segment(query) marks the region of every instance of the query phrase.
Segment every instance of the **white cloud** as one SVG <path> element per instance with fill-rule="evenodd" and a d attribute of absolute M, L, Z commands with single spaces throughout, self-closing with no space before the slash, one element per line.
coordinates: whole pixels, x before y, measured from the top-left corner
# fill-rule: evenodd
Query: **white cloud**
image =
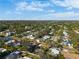
<path fill-rule="evenodd" d="M 26 2 L 20 2 L 16 4 L 16 10 L 25 10 L 28 5 L 28 3 Z"/>
<path fill-rule="evenodd" d="M 55 11 L 53 8 L 52 10 L 48 10 L 48 13 L 54 13 Z"/>
<path fill-rule="evenodd" d="M 32 18 L 27 18 L 17 17 L 16 19 L 20 20 L 24 19 L 22 20 L 79 20 L 79 13 L 76 13 L 72 11 L 68 11 L 70 12 L 63 12 L 59 13 L 55 12 L 53 13 L 43 14 L 38 16 L 30 17 Z"/>
<path fill-rule="evenodd" d="M 37 7 L 44 8 L 49 6 L 51 4 L 49 3 L 43 3 L 40 1 L 34 1 L 36 2 L 32 2 L 31 5 L 35 7 Z"/>
<path fill-rule="evenodd" d="M 78 18 L 79 14 L 79 13 L 76 13 L 72 11 L 68 12 L 64 12 L 60 13 L 55 12 L 57 13 L 50 13 L 46 15 L 44 15 L 41 17 L 39 17 L 39 19 L 42 18 L 41 19 L 54 20 L 79 20 L 79 16 Z"/>
<path fill-rule="evenodd" d="M 70 6 L 75 8 L 79 8 L 79 0 L 66 0 L 69 1 Z"/>
<path fill-rule="evenodd" d="M 28 10 L 39 11 L 43 11 L 45 7 L 48 7 L 49 5 L 49 3 L 41 3 L 40 1 L 38 2 L 30 2 L 32 3 L 24 2 L 20 2 L 16 4 L 17 8 L 16 6 L 16 10 Z"/>
<path fill-rule="evenodd" d="M 65 3 L 67 2 L 66 1 L 62 2 L 64 1 L 56 0 L 50 0 L 50 1 L 58 6 L 67 7 L 69 5 Z"/>
<path fill-rule="evenodd" d="M 53 3 L 57 5 L 58 6 L 66 7 L 79 8 L 79 0 L 63 0 L 65 1 L 57 0 L 51 0 L 52 2 Z"/>

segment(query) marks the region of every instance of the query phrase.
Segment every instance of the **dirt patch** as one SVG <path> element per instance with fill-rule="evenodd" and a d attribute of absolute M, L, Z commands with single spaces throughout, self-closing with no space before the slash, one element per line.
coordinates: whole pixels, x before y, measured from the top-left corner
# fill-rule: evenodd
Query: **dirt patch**
<path fill-rule="evenodd" d="M 79 59 L 79 55 L 77 54 L 66 52 L 62 51 L 64 52 L 62 52 L 65 58 L 66 59 Z"/>

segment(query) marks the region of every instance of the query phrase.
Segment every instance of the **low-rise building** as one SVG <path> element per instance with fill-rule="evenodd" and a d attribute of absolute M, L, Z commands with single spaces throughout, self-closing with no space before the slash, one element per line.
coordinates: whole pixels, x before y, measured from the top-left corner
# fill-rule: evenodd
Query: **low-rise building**
<path fill-rule="evenodd" d="M 11 53 L 7 56 L 6 55 L 6 59 L 18 59 L 21 53 L 21 51 L 15 51 Z"/>
<path fill-rule="evenodd" d="M 21 57 L 16 59 L 33 59 L 29 57 L 24 56 L 26 57 Z"/>
<path fill-rule="evenodd" d="M 56 55 L 60 54 L 60 52 L 58 48 L 50 48 L 51 54 L 52 55 Z"/>
<path fill-rule="evenodd" d="M 29 39 L 33 39 L 36 38 L 32 35 L 27 35 L 26 37 Z"/>
<path fill-rule="evenodd" d="M 51 37 L 48 35 L 44 35 L 43 38 L 43 40 L 49 39 Z"/>
<path fill-rule="evenodd" d="M 7 49 L 1 48 L 0 47 L 0 52 L 4 52 L 8 50 Z"/>

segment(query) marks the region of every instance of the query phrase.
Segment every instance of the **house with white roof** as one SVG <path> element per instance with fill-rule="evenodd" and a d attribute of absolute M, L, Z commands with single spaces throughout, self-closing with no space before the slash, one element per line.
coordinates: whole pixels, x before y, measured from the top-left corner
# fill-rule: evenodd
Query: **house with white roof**
<path fill-rule="evenodd" d="M 68 36 L 68 34 L 64 29 L 63 34 L 64 36 Z"/>
<path fill-rule="evenodd" d="M 0 52 L 4 52 L 8 50 L 7 49 L 1 48 L 0 47 Z"/>
<path fill-rule="evenodd" d="M 60 54 L 60 52 L 58 48 L 50 48 L 51 54 L 52 55 L 56 55 Z"/>
<path fill-rule="evenodd" d="M 29 57 L 24 56 L 26 57 L 21 57 L 16 59 L 33 59 Z"/>
<path fill-rule="evenodd" d="M 62 43 L 63 46 L 68 46 L 69 48 L 73 48 L 73 44 L 71 43 L 72 42 L 67 39 L 65 39 Z"/>
<path fill-rule="evenodd" d="M 29 39 L 34 39 L 36 38 L 32 35 L 27 35 L 26 37 Z"/>
<path fill-rule="evenodd" d="M 6 42 L 5 43 L 5 44 L 9 44 L 15 42 L 15 40 L 10 40 Z"/>
<path fill-rule="evenodd" d="M 48 35 L 44 35 L 43 38 L 45 40 L 50 38 L 50 36 Z"/>

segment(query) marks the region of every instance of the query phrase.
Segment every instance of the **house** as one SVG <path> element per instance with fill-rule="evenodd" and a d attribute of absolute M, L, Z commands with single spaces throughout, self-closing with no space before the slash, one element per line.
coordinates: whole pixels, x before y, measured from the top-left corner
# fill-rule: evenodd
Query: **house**
<path fill-rule="evenodd" d="M 64 36 L 62 38 L 63 42 L 62 43 L 63 46 L 67 46 L 69 48 L 73 48 L 73 45 L 70 40 L 69 37 L 68 33 L 65 31 L 63 31 Z"/>
<path fill-rule="evenodd" d="M 10 32 L 6 32 L 6 35 L 4 36 L 10 36 L 12 34 Z"/>
<path fill-rule="evenodd" d="M 27 35 L 26 37 L 29 39 L 34 39 L 36 38 L 32 35 Z"/>
<path fill-rule="evenodd" d="M 1 34 L 4 32 L 0 31 L 0 35 Z"/>
<path fill-rule="evenodd" d="M 22 44 L 20 42 L 16 42 L 14 46 L 18 46 Z"/>
<path fill-rule="evenodd" d="M 4 43 L 7 45 L 12 46 L 18 46 L 22 44 L 18 41 L 16 40 L 15 40 L 10 40 Z"/>
<path fill-rule="evenodd" d="M 54 33 L 54 29 L 51 29 L 49 33 L 49 35 L 52 35 L 53 37 Z"/>
<path fill-rule="evenodd" d="M 4 52 L 8 50 L 7 49 L 1 48 L 0 47 L 0 52 Z"/>
<path fill-rule="evenodd" d="M 52 55 L 56 55 L 60 54 L 60 52 L 58 48 L 50 48 L 51 54 Z"/>
<path fill-rule="evenodd" d="M 21 57 L 16 59 L 33 59 L 29 57 L 24 56 L 26 57 Z"/>
<path fill-rule="evenodd" d="M 5 43 L 5 44 L 9 44 L 15 42 L 15 40 L 10 40 L 6 42 Z"/>
<path fill-rule="evenodd" d="M 53 32 L 51 32 L 48 34 L 53 36 Z"/>
<path fill-rule="evenodd" d="M 43 40 L 49 39 L 51 37 L 48 35 L 44 35 L 43 38 Z"/>
<path fill-rule="evenodd" d="M 68 29 L 65 25 L 64 28 L 66 31 Z"/>
<path fill-rule="evenodd" d="M 79 30 L 75 30 L 73 31 L 77 34 L 79 34 Z"/>
<path fill-rule="evenodd" d="M 68 34 L 64 29 L 63 34 L 64 36 L 68 36 Z"/>
<path fill-rule="evenodd" d="M 20 42 L 9 37 L 4 39 L 6 40 L 5 43 L 6 45 L 13 46 L 17 46 L 22 44 Z"/>
<path fill-rule="evenodd" d="M 70 48 L 73 48 L 73 44 L 68 40 L 66 40 L 62 42 L 62 45 L 67 46 Z"/>
<path fill-rule="evenodd" d="M 4 37 L 5 42 L 6 41 L 13 40 L 13 38 L 9 36 L 8 37 Z"/>
<path fill-rule="evenodd" d="M 64 38 L 63 40 L 64 42 L 68 42 L 70 40 L 68 38 Z"/>
<path fill-rule="evenodd" d="M 68 46 L 69 48 L 73 48 L 73 44 L 70 44 L 69 42 Z"/>
<path fill-rule="evenodd" d="M 32 53 L 33 52 L 35 52 L 35 50 L 40 48 L 37 44 L 33 43 L 31 43 L 27 46 L 29 47 L 27 50 Z"/>
<path fill-rule="evenodd" d="M 5 31 L 1 31 L 0 34 L 0 35 L 5 36 Z"/>
<path fill-rule="evenodd" d="M 37 43 L 41 43 L 39 39 L 36 40 Z"/>
<path fill-rule="evenodd" d="M 12 35 L 16 33 L 16 31 L 13 31 L 8 30 L 0 32 L 0 35 L 3 35 L 7 37 L 8 36 Z"/>
<path fill-rule="evenodd" d="M 63 38 L 68 38 L 70 36 L 68 34 L 64 29 L 63 34 Z"/>
<path fill-rule="evenodd" d="M 11 53 L 7 56 L 6 55 L 6 59 L 16 59 L 20 56 L 21 52 L 22 51 L 15 51 Z"/>
<path fill-rule="evenodd" d="M 15 31 L 5 30 L 7 31 L 3 31 L 5 32 L 5 36 L 9 36 L 15 34 L 17 32 Z"/>
<path fill-rule="evenodd" d="M 13 54 L 17 55 L 21 54 L 21 51 L 15 51 L 10 54 Z"/>

